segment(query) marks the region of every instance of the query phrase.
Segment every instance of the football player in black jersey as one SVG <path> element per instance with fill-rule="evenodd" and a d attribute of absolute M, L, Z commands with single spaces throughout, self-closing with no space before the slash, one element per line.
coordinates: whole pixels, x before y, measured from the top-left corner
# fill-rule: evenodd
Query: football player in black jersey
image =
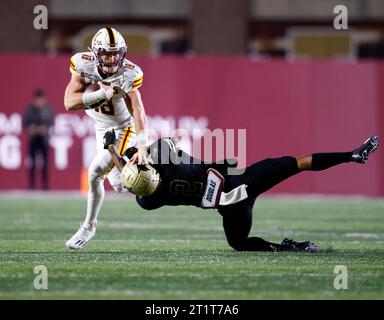
<path fill-rule="evenodd" d="M 349 152 L 327 153 L 316 153 L 300 157 L 287 156 L 279 158 L 269 158 L 253 164 L 248 167 L 240 174 L 228 174 L 229 169 L 235 170 L 236 162 L 229 160 L 225 160 L 220 163 L 206 163 L 192 157 L 177 147 L 175 140 L 168 138 L 158 140 L 148 147 L 149 159 L 153 162 L 149 165 L 140 166 L 127 162 L 116 153 L 113 144 L 115 135 L 113 130 L 107 132 L 104 137 L 104 148 L 108 149 L 116 166 L 120 171 L 125 185 L 132 193 L 136 194 L 136 200 L 142 208 L 150 210 L 167 205 L 192 205 L 204 208 L 217 208 L 223 219 L 223 225 L 228 244 L 237 251 L 303 251 L 312 252 L 317 250 L 317 246 L 311 241 L 297 242 L 291 239 L 284 239 L 280 244 L 270 242 L 258 237 L 248 237 L 252 224 L 252 213 L 254 202 L 258 196 L 284 180 L 303 171 L 320 171 L 344 163 L 352 162 L 364 164 L 373 151 L 378 148 L 379 140 L 377 136 L 370 137 L 358 148 Z M 126 151 L 126 155 L 129 159 L 137 150 L 131 148 Z"/>

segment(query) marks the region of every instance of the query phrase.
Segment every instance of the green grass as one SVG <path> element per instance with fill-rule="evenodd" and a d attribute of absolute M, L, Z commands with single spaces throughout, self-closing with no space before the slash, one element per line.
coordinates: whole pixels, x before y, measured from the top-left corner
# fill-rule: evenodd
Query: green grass
<path fill-rule="evenodd" d="M 227 245 L 221 224 L 221 217 L 214 210 L 202 210 L 191 207 L 167 207 L 151 212 L 141 210 L 135 202 L 107 195 L 99 221 L 98 230 L 94 239 L 82 251 L 69 251 L 63 244 L 77 230 L 80 220 L 84 218 L 85 199 L 73 197 L 64 198 L 30 197 L 21 198 L 3 196 L 0 200 L 0 299 L 384 299 L 384 200 L 338 200 L 324 199 L 312 200 L 296 198 L 288 199 L 262 198 L 255 203 L 252 233 L 276 242 L 287 236 L 299 240 L 313 240 L 321 247 L 319 253 L 275 253 L 235 252 Z M 33 285 L 34 275 L 33 268 L 37 265 L 45 265 L 48 269 L 48 290 L 36 290 Z M 335 265 L 345 265 L 348 270 L 348 290 L 335 290 L 333 286 Z"/>

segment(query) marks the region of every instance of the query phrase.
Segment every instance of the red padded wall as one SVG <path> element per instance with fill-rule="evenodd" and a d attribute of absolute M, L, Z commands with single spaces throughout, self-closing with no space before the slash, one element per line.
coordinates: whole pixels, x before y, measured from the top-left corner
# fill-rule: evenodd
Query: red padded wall
<path fill-rule="evenodd" d="M 331 61 L 258 61 L 244 58 L 206 57 L 187 58 L 183 57 L 137 57 L 131 59 L 141 66 L 144 72 L 144 83 L 141 89 L 146 110 L 149 116 L 173 117 L 176 121 L 182 117 L 190 116 L 196 119 L 203 116 L 208 119 L 208 128 L 247 129 L 247 155 L 246 160 L 248 164 L 267 157 L 277 157 L 283 155 L 300 155 L 314 152 L 331 151 L 346 151 L 358 145 L 367 137 L 374 134 L 384 135 L 384 97 L 382 90 L 384 83 L 384 65 L 373 62 L 356 63 Z M 63 104 L 64 89 L 69 79 L 69 56 L 48 57 L 39 55 L 1 55 L 0 64 L 3 71 L 11 68 L 12 72 L 1 78 L 2 98 L 0 105 L 0 116 L 7 119 L 13 114 L 22 114 L 35 88 L 39 85 L 46 90 L 48 99 L 55 110 L 56 116 L 70 115 L 72 126 L 67 133 L 61 131 L 60 136 L 69 136 L 73 143 L 68 149 L 68 166 L 63 170 L 57 169 L 57 151 L 51 148 L 51 185 L 53 189 L 79 189 L 84 137 L 92 136 L 91 132 L 77 136 L 73 134 L 78 120 L 86 129 L 90 126 L 82 112 L 66 113 Z M 383 153 L 381 149 L 365 166 L 350 164 L 333 168 L 326 172 L 315 172 L 303 173 L 274 188 L 271 192 L 384 195 L 384 184 Z M 1 174 L 0 189 L 21 189 L 27 187 L 25 160 L 26 154 L 25 133 L 12 133 L 0 128 L 0 170 Z M 5 169 L 2 164 L 8 152 L 3 140 L 6 135 L 12 135 L 20 141 L 22 161 L 17 168 Z"/>

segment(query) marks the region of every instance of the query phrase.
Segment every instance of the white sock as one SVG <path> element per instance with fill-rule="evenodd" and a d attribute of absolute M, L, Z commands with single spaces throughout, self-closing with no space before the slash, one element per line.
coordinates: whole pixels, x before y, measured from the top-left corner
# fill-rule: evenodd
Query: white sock
<path fill-rule="evenodd" d="M 84 223 L 84 225 L 96 223 L 105 194 L 104 184 L 104 180 L 101 178 L 98 178 L 90 184 L 90 188 L 88 192 L 87 199 L 87 214 Z"/>
<path fill-rule="evenodd" d="M 89 189 L 87 197 L 87 211 L 85 220 L 84 225 L 96 223 L 105 194 L 104 181 L 103 177 L 105 170 L 108 166 L 108 164 L 104 162 L 101 166 L 102 161 L 95 159 L 91 164 L 88 171 L 89 173 Z"/>

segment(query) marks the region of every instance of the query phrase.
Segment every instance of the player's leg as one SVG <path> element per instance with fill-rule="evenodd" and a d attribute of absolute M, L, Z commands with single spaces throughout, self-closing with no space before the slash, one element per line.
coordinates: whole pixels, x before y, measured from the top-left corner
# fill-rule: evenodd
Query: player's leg
<path fill-rule="evenodd" d="M 309 155 L 297 158 L 297 161 L 299 169 L 302 170 L 321 171 L 342 163 L 352 162 L 363 163 L 367 160 L 371 153 L 375 151 L 378 147 L 379 143 L 378 137 L 374 136 L 366 140 L 361 146 L 350 152 L 338 153 L 316 153 Z"/>
<path fill-rule="evenodd" d="M 280 244 L 267 241 L 259 237 L 248 237 L 252 224 L 252 209 L 255 198 L 249 198 L 239 203 L 226 207 L 220 207 L 219 211 L 223 218 L 223 225 L 228 244 L 234 249 L 238 251 L 268 251 L 272 252 L 281 251 L 296 251 L 313 252 L 318 250 L 314 243 L 309 241 L 299 242 L 285 238 Z"/>
<path fill-rule="evenodd" d="M 274 186 L 285 180 L 290 177 L 297 174 L 301 171 L 298 166 L 296 159 L 294 157 L 286 156 L 287 157 L 275 158 L 269 158 L 258 162 L 246 168 L 242 178 L 242 182 L 248 186 L 247 191 L 248 195 L 252 197 L 256 197 L 265 192 Z"/>
<path fill-rule="evenodd" d="M 43 161 L 42 168 L 42 173 L 41 171 L 42 177 L 42 185 L 44 190 L 48 190 L 49 186 L 49 182 L 48 159 L 48 147 L 49 149 L 48 143 L 47 141 L 43 141 L 41 147 L 41 153 Z"/>
<path fill-rule="evenodd" d="M 87 197 L 87 207 L 86 218 L 78 231 L 67 242 L 67 247 L 74 249 L 80 249 L 95 235 L 98 216 L 105 196 L 104 181 L 105 179 L 113 169 L 113 162 L 110 154 L 103 146 L 102 140 L 104 135 L 104 131 L 96 131 L 96 140 L 98 153 L 91 163 L 88 170 L 89 185 L 89 189 Z M 131 129 L 125 130 L 116 130 L 116 136 L 115 147 L 123 153 L 130 140 L 133 133 Z M 116 189 L 123 191 L 121 186 L 121 182 L 116 182 L 121 178 L 114 173 L 112 173 L 112 185 L 116 191 Z"/>
<path fill-rule="evenodd" d="M 273 159 L 266 159 L 252 165 L 246 169 L 243 177 L 244 183 L 248 185 L 247 191 L 250 196 L 256 197 L 288 178 L 304 170 L 318 171 L 327 169 L 340 164 L 350 162 L 365 163 L 371 153 L 377 149 L 379 141 L 377 137 L 371 137 L 364 142 L 362 146 L 350 152 L 328 153 L 314 153 L 314 154 L 296 158 L 292 157 L 284 157 Z"/>
<path fill-rule="evenodd" d="M 254 237 L 248 237 L 252 223 L 252 207 L 256 197 L 282 181 L 304 170 L 323 170 L 342 163 L 354 161 L 354 162 L 363 163 L 367 160 L 369 155 L 377 149 L 378 145 L 378 137 L 372 137 L 364 142 L 362 146 L 350 152 L 342 153 L 319 153 L 307 156 L 295 158 L 293 157 L 285 157 L 273 159 L 266 159 L 254 164 L 247 168 L 242 176 L 227 176 L 225 191 L 227 191 L 238 184 L 248 184 L 247 190 L 249 198 L 237 204 L 225 207 L 224 205 L 218 209 L 223 218 L 223 224 L 225 232 L 229 245 L 236 250 L 245 251 L 316 251 L 317 247 L 311 241 L 299 242 L 288 239 L 284 239 L 281 244 L 271 243 L 260 238 Z"/>
<path fill-rule="evenodd" d="M 29 188 L 34 191 L 36 184 L 35 172 L 36 168 L 36 149 L 35 145 L 36 145 L 34 137 L 31 137 L 29 143 L 29 154 L 30 158 L 29 171 Z"/>
<path fill-rule="evenodd" d="M 279 244 L 270 242 L 258 237 L 248 237 L 252 224 L 252 209 L 255 199 L 248 198 L 240 203 L 226 207 L 221 207 L 219 211 L 223 218 L 223 225 L 228 244 L 234 249 L 238 251 L 277 251 L 279 247 Z"/>
<path fill-rule="evenodd" d="M 87 206 L 86 217 L 79 230 L 67 241 L 66 246 L 72 249 L 80 249 L 95 236 L 97 220 L 105 194 L 104 183 L 104 175 L 110 166 L 111 159 L 108 159 L 109 154 L 105 149 L 94 158 L 89 167 L 88 174 L 89 190 L 87 196 Z"/>

